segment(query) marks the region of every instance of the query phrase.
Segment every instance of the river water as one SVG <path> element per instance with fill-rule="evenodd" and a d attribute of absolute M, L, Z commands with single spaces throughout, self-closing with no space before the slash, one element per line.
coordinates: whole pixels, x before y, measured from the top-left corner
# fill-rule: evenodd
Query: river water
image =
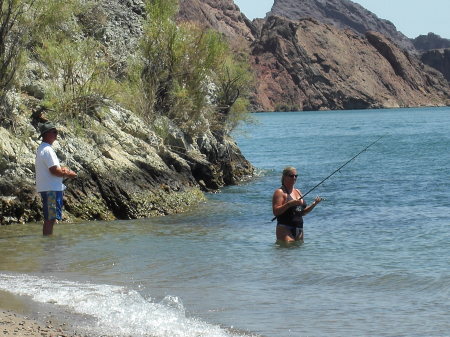
<path fill-rule="evenodd" d="M 0 305 L 7 308 L 51 312 L 70 318 L 75 327 L 90 335 L 175 337 L 257 336 L 276 337 L 301 336 L 450 336 L 450 151 L 450 108 L 428 108 L 329 112 L 263 113 L 254 115 L 255 123 L 241 128 L 235 137 L 243 153 L 258 168 L 257 178 L 238 186 L 224 188 L 221 193 L 208 195 L 208 201 L 187 214 L 132 221 L 96 222 L 76 224 L 57 224 L 52 237 L 42 238 L 40 224 L 0 227 Z M 381 136 L 384 137 L 306 197 L 309 202 L 318 194 L 327 199 L 305 218 L 305 243 L 287 246 L 276 244 L 271 209 L 272 192 L 279 187 L 281 170 L 289 164 L 297 167 L 299 175 L 297 187 L 306 192 L 349 159 Z"/>

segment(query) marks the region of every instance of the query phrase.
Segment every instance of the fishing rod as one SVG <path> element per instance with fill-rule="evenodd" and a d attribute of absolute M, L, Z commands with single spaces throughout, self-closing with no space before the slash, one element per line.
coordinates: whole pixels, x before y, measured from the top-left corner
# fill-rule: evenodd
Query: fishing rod
<path fill-rule="evenodd" d="M 376 140 L 367 146 L 362 150 L 338 168 L 325 178 L 309 190 L 304 194 L 300 196 L 300 200 L 307 196 L 307 195 L 313 191 L 331 177 L 338 172 L 356 158 L 375 144 L 382 139 L 385 135 L 381 136 Z M 278 217 L 275 217 L 271 220 L 273 221 Z"/>
<path fill-rule="evenodd" d="M 339 171 L 364 152 L 366 151 L 384 137 L 386 135 L 383 135 L 373 142 L 367 146 L 362 150 L 334 171 L 320 182 L 313 187 L 309 191 L 302 195 L 300 199 L 302 199 L 311 192 L 321 185 Z"/>

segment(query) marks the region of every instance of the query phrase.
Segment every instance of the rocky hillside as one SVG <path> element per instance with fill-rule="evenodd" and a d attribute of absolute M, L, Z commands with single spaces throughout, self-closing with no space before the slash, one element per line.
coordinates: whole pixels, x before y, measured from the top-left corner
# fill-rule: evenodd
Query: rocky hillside
<path fill-rule="evenodd" d="M 280 17 L 273 16 L 267 18 L 259 39 L 252 45 L 255 69 L 258 77 L 257 96 L 263 110 L 277 110 L 285 108 L 291 110 L 350 109 L 439 105 L 450 104 L 450 92 L 448 84 L 438 72 L 426 67 L 416 58 L 398 47 L 382 34 L 374 32 L 367 32 L 365 38 L 349 30 L 340 30 L 312 19 L 293 21 Z"/>
<path fill-rule="evenodd" d="M 428 65 L 441 72 L 450 83 L 450 40 L 443 38 L 438 35 L 431 33 L 426 34 L 428 35 L 422 35 L 418 37 L 413 40 L 413 44 L 420 53 L 420 57 L 423 63 Z"/>
<path fill-rule="evenodd" d="M 415 49 L 410 39 L 396 29 L 395 25 L 391 21 L 380 19 L 374 14 L 355 2 L 348 0 L 275 0 L 271 11 L 267 16 L 274 15 L 281 16 L 293 20 L 298 20 L 306 18 L 314 18 L 319 22 L 329 24 L 342 29 L 348 28 L 362 35 L 369 31 L 375 31 L 380 33 L 389 38 L 402 48 L 411 51 Z"/>
<path fill-rule="evenodd" d="M 218 18 L 217 9 L 227 12 L 227 28 L 218 28 L 233 41 L 240 41 L 250 52 L 250 57 L 257 81 L 252 100 L 254 111 L 382 108 L 422 106 L 440 106 L 450 104 L 450 87 L 441 73 L 423 64 L 416 54 L 415 49 L 410 40 L 396 30 L 392 23 L 380 19 L 359 5 L 347 0 L 340 1 L 334 0 L 321 1 L 317 0 L 276 0 L 271 11 L 266 18 L 254 20 L 251 24 L 238 10 L 231 0 L 220 1 L 221 5 L 212 6 L 210 0 L 184 0 L 181 15 L 184 19 L 200 22 L 209 27 L 219 27 L 212 19 L 204 20 L 207 14 L 197 15 L 200 7 L 206 9 L 214 6 L 213 17 Z M 300 19 L 304 17 L 314 17 L 317 19 Z"/>
<path fill-rule="evenodd" d="M 420 57 L 423 63 L 432 67 L 442 73 L 448 82 L 450 83 L 450 48 L 446 49 L 438 49 L 430 50 L 422 52 Z"/>

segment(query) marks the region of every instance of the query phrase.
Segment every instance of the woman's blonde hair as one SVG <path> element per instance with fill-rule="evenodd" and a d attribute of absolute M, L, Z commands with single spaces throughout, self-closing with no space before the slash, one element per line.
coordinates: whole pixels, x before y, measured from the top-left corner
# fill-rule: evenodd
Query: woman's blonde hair
<path fill-rule="evenodd" d="M 294 171 L 297 171 L 295 167 L 290 166 L 286 166 L 288 167 L 285 167 L 282 173 L 281 182 L 282 186 L 284 183 L 284 177 L 290 174 Z"/>

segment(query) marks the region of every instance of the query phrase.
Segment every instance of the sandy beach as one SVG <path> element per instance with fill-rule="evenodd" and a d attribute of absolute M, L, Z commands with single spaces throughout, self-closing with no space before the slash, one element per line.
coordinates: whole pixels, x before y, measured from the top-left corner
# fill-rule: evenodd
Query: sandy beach
<path fill-rule="evenodd" d="M 67 332 L 65 324 L 59 324 L 54 326 L 51 321 L 43 322 L 39 322 L 26 316 L 23 316 L 10 311 L 0 311 L 0 336 L 11 337 L 33 336 L 54 337 L 77 337 L 77 335 Z"/>

